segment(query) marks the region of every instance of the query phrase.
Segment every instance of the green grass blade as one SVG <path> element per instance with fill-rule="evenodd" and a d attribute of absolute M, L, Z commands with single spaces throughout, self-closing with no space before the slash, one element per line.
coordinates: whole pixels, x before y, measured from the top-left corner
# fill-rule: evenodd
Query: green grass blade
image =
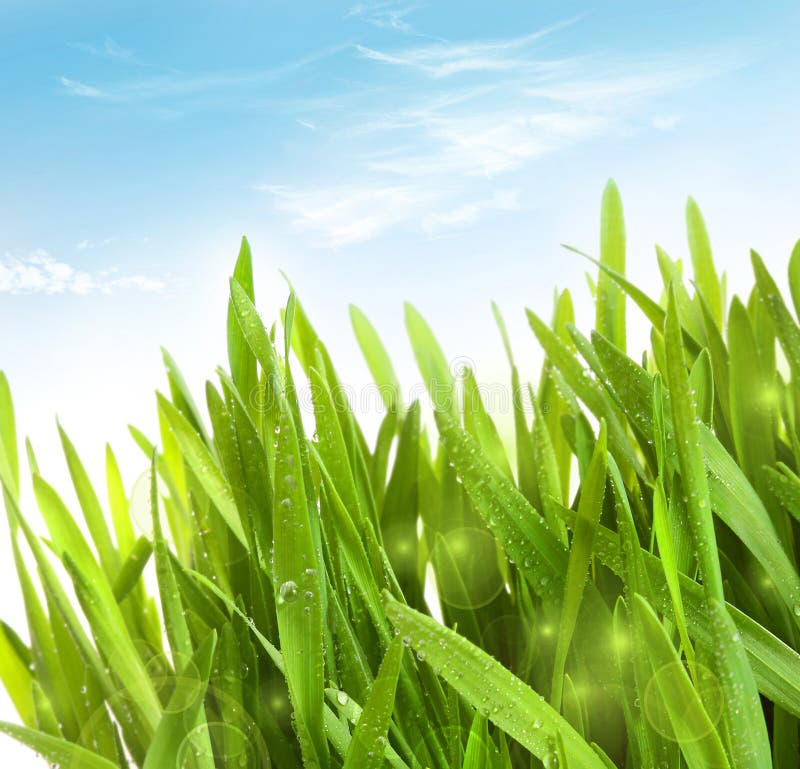
<path fill-rule="evenodd" d="M 686 206 L 686 222 L 689 246 L 693 267 L 695 283 L 707 302 L 717 325 L 722 329 L 723 319 L 722 293 L 719 280 L 713 261 L 709 239 L 705 223 L 699 208 L 693 198 L 689 197 Z"/>
<path fill-rule="evenodd" d="M 776 284 L 766 267 L 762 259 L 756 251 L 751 250 L 751 260 L 761 300 L 765 303 L 773 320 L 776 332 L 789 364 L 794 380 L 800 379 L 800 329 L 787 308 Z"/>
<path fill-rule="evenodd" d="M 256 360 L 238 322 L 233 299 L 229 298 L 227 313 L 227 349 L 232 380 L 245 402 L 249 404 L 254 403 L 251 399 L 258 384 L 256 365 Z M 243 290 L 251 302 L 255 302 L 251 250 L 248 240 L 243 236 L 232 278 Z"/>
<path fill-rule="evenodd" d="M 405 303 L 405 319 L 407 332 L 410 339 L 418 367 L 422 375 L 430 397 L 435 409 L 445 411 L 456 419 L 458 415 L 458 406 L 453 375 L 443 352 L 430 327 L 419 312 L 412 305 Z"/>
<path fill-rule="evenodd" d="M 680 584 L 678 562 L 669 519 L 668 504 L 660 476 L 656 481 L 653 500 L 653 524 L 661 562 L 672 603 L 674 615 L 684 652 L 691 663 L 694 657 L 693 650 L 687 629 Z"/>
<path fill-rule="evenodd" d="M 578 508 L 566 574 L 553 671 L 550 702 L 556 711 L 560 711 L 563 691 L 563 679 L 567 655 L 575 628 L 584 592 L 584 587 L 592 555 L 594 535 L 602 513 L 606 481 L 606 440 L 605 423 L 601 421 L 600 432 L 586 476 L 583 480 L 581 496 Z"/>
<path fill-rule="evenodd" d="M 642 626 L 647 643 L 647 649 L 654 677 L 648 687 L 659 708 L 664 709 L 690 769 L 726 769 L 730 766 L 721 740 L 688 673 L 656 615 L 644 598 L 636 594 L 633 599 L 633 610 Z"/>
<path fill-rule="evenodd" d="M 128 501 L 120 469 L 115 455 L 109 444 L 107 444 L 105 456 L 106 462 L 106 482 L 108 493 L 108 499 L 111 516 L 119 553 L 121 558 L 127 558 L 136 542 L 136 537 L 128 507 Z"/>
<path fill-rule="evenodd" d="M 396 689 L 401 666 L 403 647 L 401 637 L 396 637 L 390 644 L 371 689 L 352 738 L 344 763 L 344 769 L 379 769 L 383 764 L 389 726 L 394 705 Z"/>
<path fill-rule="evenodd" d="M 192 658 L 186 662 L 178 677 L 178 681 L 189 685 L 178 685 L 175 689 L 170 703 L 159 724 L 147 753 L 143 769 L 161 769 L 168 766 L 184 766 L 187 758 L 194 769 L 214 769 L 213 755 L 209 749 L 208 735 L 203 729 L 205 718 L 203 703 L 217 641 L 216 633 L 212 632 L 200 645 Z"/>
<path fill-rule="evenodd" d="M 715 661 L 715 668 L 722 673 L 718 678 L 721 686 L 726 714 L 726 728 L 732 765 L 738 769 L 759 769 L 770 765 L 771 750 L 769 738 L 757 687 L 740 635 L 725 606 L 711 598 L 707 603 L 714 643 L 712 651 Z"/>
<path fill-rule="evenodd" d="M 8 488 L 15 498 L 19 499 L 19 462 L 16 433 L 15 417 L 10 388 L 5 373 L 0 370 L 0 479 Z"/>
<path fill-rule="evenodd" d="M 444 412 L 437 412 L 436 416 L 441 438 L 473 504 L 509 555 L 519 566 L 535 591 L 544 597 L 554 598 L 563 584 L 568 562 L 566 549 L 544 519 L 536 512 L 508 478 L 500 473 L 482 451 L 479 445 Z"/>
<path fill-rule="evenodd" d="M 513 477 L 503 444 L 496 426 L 487 411 L 474 373 L 471 368 L 466 368 L 463 374 L 464 426 L 483 447 L 486 452 L 504 474 L 509 478 Z"/>
<path fill-rule="evenodd" d="M 28 665 L 17 654 L 4 629 L 0 627 L 0 678 L 23 724 L 29 727 L 34 727 L 36 722 L 31 686 L 33 679 L 32 673 Z"/>
<path fill-rule="evenodd" d="M 555 735 L 561 733 L 573 769 L 606 769 L 595 752 L 563 717 L 558 714 L 543 698 L 478 647 L 431 619 L 398 602 L 385 594 L 386 612 L 395 628 L 418 653 L 422 652 L 430 664 L 439 670 L 439 674 L 472 705 L 539 759 L 551 761 L 555 750 Z"/>
<path fill-rule="evenodd" d="M 374 380 L 379 389 L 379 393 L 387 411 L 391 412 L 401 410 L 403 406 L 400 385 L 390 358 L 374 327 L 363 312 L 354 305 L 350 305 L 350 317 L 354 332 L 364 357 Z"/>
<path fill-rule="evenodd" d="M 561 372 L 568 385 L 598 419 L 603 418 L 607 423 L 609 447 L 625 470 L 643 475 L 639 461 L 623 428 L 614 404 L 602 386 L 592 378 L 589 372 L 561 339 L 532 311 L 526 310 L 529 323 L 539 342 L 552 362 Z"/>
<path fill-rule="evenodd" d="M 168 422 L 187 462 L 195 474 L 202 488 L 213 502 L 234 535 L 247 550 L 248 543 L 230 485 L 202 438 L 193 427 L 190 421 L 171 403 L 159 393 L 158 398 L 159 408 Z"/>
<path fill-rule="evenodd" d="M 692 366 L 689 377 L 690 388 L 695 394 L 697 413 L 702 422 L 710 428 L 713 424 L 714 388 L 713 370 L 708 350 L 704 347 Z"/>
<path fill-rule="evenodd" d="M 300 449 L 296 429 L 287 403 L 284 399 L 281 404 L 280 429 L 276 456 L 274 525 L 273 538 L 274 554 L 273 567 L 278 626 L 290 695 L 295 712 L 297 727 L 304 759 L 309 768 L 328 766 L 328 746 L 323 729 L 324 683 L 324 658 L 320 571 L 311 531 Z"/>
<path fill-rule="evenodd" d="M 665 343 L 667 363 L 667 380 L 676 448 L 684 491 L 687 496 L 687 512 L 696 552 L 708 596 L 724 602 L 721 573 L 716 551 L 716 538 L 713 526 L 708 486 L 705 470 L 703 451 L 697 421 L 695 398 L 690 388 L 676 306 L 674 292 L 669 294 L 669 307 L 665 324 Z"/>
<path fill-rule="evenodd" d="M 757 491 L 761 488 L 760 470 L 763 465 L 773 466 L 775 462 L 775 451 L 773 433 L 773 420 L 769 400 L 771 396 L 769 385 L 764 379 L 761 372 L 761 363 L 752 327 L 746 309 L 736 296 L 731 305 L 728 330 L 730 361 L 730 405 L 733 434 L 740 466 Z"/>
<path fill-rule="evenodd" d="M 153 551 L 153 545 L 146 537 L 142 536 L 136 542 L 128 557 L 123 563 L 112 585 L 112 590 L 116 600 L 119 604 L 128 596 L 138 583 Z"/>
<path fill-rule="evenodd" d="M 4 722 L 0 722 L 0 733 L 4 734 L 29 747 L 53 765 L 60 767 L 81 767 L 81 769 L 119 769 L 116 764 L 101 756 L 66 740 L 39 732 L 33 729 Z"/>
<path fill-rule="evenodd" d="M 85 469 L 72 443 L 59 423 L 58 430 L 69 470 L 80 506 L 104 570 L 110 579 L 114 579 L 120 567 L 120 560 L 113 543 L 111 537 L 102 508 Z"/>
<path fill-rule="evenodd" d="M 796 316 L 800 317 L 800 240 L 798 240 L 795 245 L 790 256 L 788 268 L 788 275 L 789 285 Z"/>
<path fill-rule="evenodd" d="M 616 272 L 624 276 L 626 240 L 622 203 L 618 188 L 613 180 L 609 180 L 603 194 L 601 208 L 600 262 Z M 598 331 L 608 337 L 611 342 L 621 349 L 625 350 L 626 340 L 625 307 L 626 296 L 606 271 L 601 270 L 598 277 L 597 288 L 597 311 L 596 324 Z"/>

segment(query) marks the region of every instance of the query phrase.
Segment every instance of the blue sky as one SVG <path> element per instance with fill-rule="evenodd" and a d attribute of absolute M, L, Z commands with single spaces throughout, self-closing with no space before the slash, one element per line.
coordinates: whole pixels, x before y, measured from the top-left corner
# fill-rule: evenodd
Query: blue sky
<path fill-rule="evenodd" d="M 600 193 L 611 175 L 621 186 L 628 220 L 630 274 L 649 289 L 658 286 L 652 246 L 658 241 L 676 258 L 686 254 L 682 212 L 687 194 L 695 195 L 706 215 L 717 257 L 736 290 L 749 284 L 748 246 L 756 246 L 779 273 L 800 231 L 798 134 L 800 65 L 796 39 L 800 10 L 795 3 L 652 2 L 586 3 L 562 2 L 168 3 L 6 2 L 0 11 L 0 365 L 8 374 L 17 400 L 19 430 L 34 437 L 47 476 L 63 480 L 53 420 L 56 411 L 98 475 L 104 440 L 113 440 L 131 482 L 145 465 L 124 432 L 128 421 L 153 429 L 153 390 L 162 385 L 158 345 L 167 345 L 197 388 L 223 359 L 226 280 L 242 234 L 249 235 L 256 259 L 257 292 L 263 315 L 273 318 L 287 291 L 278 269 L 287 271 L 347 379 L 357 385 L 368 380 L 346 319 L 348 302 L 360 304 L 382 332 L 408 387 L 417 381 L 402 325 L 402 301 L 409 298 L 432 321 L 449 356 L 471 355 L 481 379 L 505 379 L 501 348 L 490 318 L 489 299 L 497 299 L 507 314 L 523 366 L 532 372 L 536 361 L 521 309 L 528 304 L 547 315 L 554 285 L 573 289 L 580 318 L 587 320 L 584 262 L 558 247 L 564 241 L 595 251 Z"/>

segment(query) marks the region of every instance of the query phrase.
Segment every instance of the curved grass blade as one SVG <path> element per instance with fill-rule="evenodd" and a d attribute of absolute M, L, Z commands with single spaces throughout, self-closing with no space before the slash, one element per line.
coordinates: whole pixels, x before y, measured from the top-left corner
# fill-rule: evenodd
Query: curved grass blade
<path fill-rule="evenodd" d="M 141 536 L 136 542 L 128 557 L 123 563 L 116 578 L 112 584 L 112 590 L 116 600 L 119 604 L 128 596 L 138 583 L 153 551 L 153 545 L 146 537 Z"/>
<path fill-rule="evenodd" d="M 447 414 L 440 411 L 435 414 L 441 438 L 473 503 L 508 554 L 521 568 L 523 574 L 530 578 L 531 587 L 543 597 L 554 599 L 563 583 L 568 561 L 566 549 L 544 519 L 536 512 L 508 478 L 500 473 L 484 455 L 478 443 Z"/>
<path fill-rule="evenodd" d="M 394 705 L 396 689 L 401 666 L 403 647 L 401 637 L 396 637 L 390 644 L 371 689 L 352 737 L 344 764 L 344 769 L 379 769 L 383 764 L 389 726 Z"/>
<path fill-rule="evenodd" d="M 388 593 L 383 594 L 388 617 L 397 630 L 418 653 L 422 653 L 439 674 L 473 706 L 540 760 L 551 761 L 555 751 L 556 734 L 560 732 L 573 769 L 605 769 L 605 765 L 588 743 L 584 741 L 571 725 L 538 694 L 478 647 L 440 624 L 432 618 L 421 614 L 395 600 Z"/>
<path fill-rule="evenodd" d="M 638 594 L 633 597 L 633 611 L 643 630 L 647 643 L 647 650 L 654 678 L 649 686 L 655 685 L 675 735 L 690 769 L 729 769 L 730 765 L 720 737 L 705 708 L 701 699 L 671 642 L 653 610 L 644 598 Z"/>
<path fill-rule="evenodd" d="M 57 425 L 64 453 L 79 503 L 93 541 L 97 550 L 103 568 L 110 581 L 115 578 L 120 567 L 120 560 L 111 538 L 104 513 L 83 464 L 80 459 L 74 446 L 59 423 Z"/>
<path fill-rule="evenodd" d="M 447 411 L 453 418 L 458 418 L 458 406 L 453 375 L 443 352 L 430 327 L 419 312 L 410 303 L 405 304 L 405 319 L 407 332 L 410 339 L 416 360 L 435 410 Z"/>
<path fill-rule="evenodd" d="M 49 735 L 33 729 L 4 722 L 0 722 L 0 732 L 31 748 L 53 765 L 61 767 L 81 767 L 81 769 L 118 769 L 117 764 L 80 746 L 60 738 Z"/>
<path fill-rule="evenodd" d="M 615 406 L 602 386 L 591 377 L 589 373 L 563 341 L 531 310 L 525 310 L 530 325 L 539 342 L 552 362 L 561 372 L 568 385 L 598 419 L 603 418 L 607 424 L 609 448 L 618 459 L 624 470 L 632 472 L 644 477 L 642 468 L 621 423 Z"/>
<path fill-rule="evenodd" d="M 202 438 L 195 430 L 189 420 L 168 400 L 159 394 L 158 399 L 159 408 L 170 425 L 187 462 L 195 474 L 201 486 L 216 507 L 234 535 L 245 548 L 249 550 L 248 540 L 244 531 L 231 487 Z"/>
<path fill-rule="evenodd" d="M 513 477 L 503 444 L 496 426 L 487 411 L 473 370 L 468 367 L 463 371 L 464 426 L 484 448 L 486 452 L 504 474 L 509 478 Z"/>
<path fill-rule="evenodd" d="M 389 356 L 374 327 L 363 312 L 354 305 L 350 305 L 350 317 L 354 332 L 385 407 L 388 412 L 398 411 L 402 409 L 402 404 L 400 384 Z"/>

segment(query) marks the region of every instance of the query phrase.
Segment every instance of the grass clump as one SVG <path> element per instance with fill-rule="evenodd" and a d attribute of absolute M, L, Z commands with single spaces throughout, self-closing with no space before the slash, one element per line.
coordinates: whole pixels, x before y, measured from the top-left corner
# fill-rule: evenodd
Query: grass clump
<path fill-rule="evenodd" d="M 201 414 L 172 358 L 164 353 L 169 391 L 157 396 L 160 433 L 155 441 L 131 429 L 150 463 L 148 525 L 138 534 L 113 452 L 107 452 L 107 505 L 101 503 L 70 440 L 59 431 L 79 505 L 81 524 L 43 477 L 28 446 L 34 496 L 49 533 L 34 533 L 22 508 L 19 450 L 8 384 L 0 377 L 0 471 L 18 580 L 25 601 L 28 641 L 6 624 L 0 625 L 0 674 L 22 722 L 1 729 L 60 767 L 391 769 L 676 769 L 798 767 L 800 586 L 797 540 L 800 505 L 800 327 L 758 254 L 752 253 L 755 284 L 749 296 L 727 302 L 699 209 L 690 199 L 686 215 L 694 280 L 683 280 L 681 264 L 657 249 L 664 290 L 654 300 L 625 279 L 625 232 L 619 191 L 610 182 L 603 196 L 600 255 L 595 283 L 596 328 L 588 337 L 575 328 L 570 295 L 559 294 L 550 324 L 529 309 L 527 318 L 546 359 L 536 388 L 520 380 L 500 312 L 494 309 L 510 364 L 514 409 L 513 446 L 504 445 L 471 371 L 454 378 L 430 327 L 415 309 L 407 307 L 407 330 L 436 414 L 436 432 L 423 428 L 419 403 L 404 404 L 391 360 L 365 315 L 353 308 L 353 327 L 387 409 L 375 442 L 370 446 L 346 400 L 328 351 L 293 292 L 276 325 L 267 329 L 255 309 L 250 250 L 244 240 L 230 286 L 228 325 L 229 367 L 205 386 L 207 417 Z M 637 360 L 626 354 L 626 300 L 650 323 L 650 348 Z M 788 264 L 794 313 L 800 311 L 800 247 Z M 304 423 L 300 387 L 310 390 L 314 425 Z M 442 619 L 431 616 L 431 573 Z M 149 595 L 144 576 L 154 572 L 157 594 Z"/>

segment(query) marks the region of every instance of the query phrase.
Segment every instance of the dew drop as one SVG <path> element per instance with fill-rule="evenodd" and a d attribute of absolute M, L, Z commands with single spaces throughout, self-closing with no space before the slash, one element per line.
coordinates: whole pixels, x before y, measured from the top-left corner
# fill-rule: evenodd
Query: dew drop
<path fill-rule="evenodd" d="M 279 600 L 283 603 L 293 603 L 298 599 L 299 592 L 297 584 L 293 580 L 288 580 L 280 585 L 279 592 Z"/>

